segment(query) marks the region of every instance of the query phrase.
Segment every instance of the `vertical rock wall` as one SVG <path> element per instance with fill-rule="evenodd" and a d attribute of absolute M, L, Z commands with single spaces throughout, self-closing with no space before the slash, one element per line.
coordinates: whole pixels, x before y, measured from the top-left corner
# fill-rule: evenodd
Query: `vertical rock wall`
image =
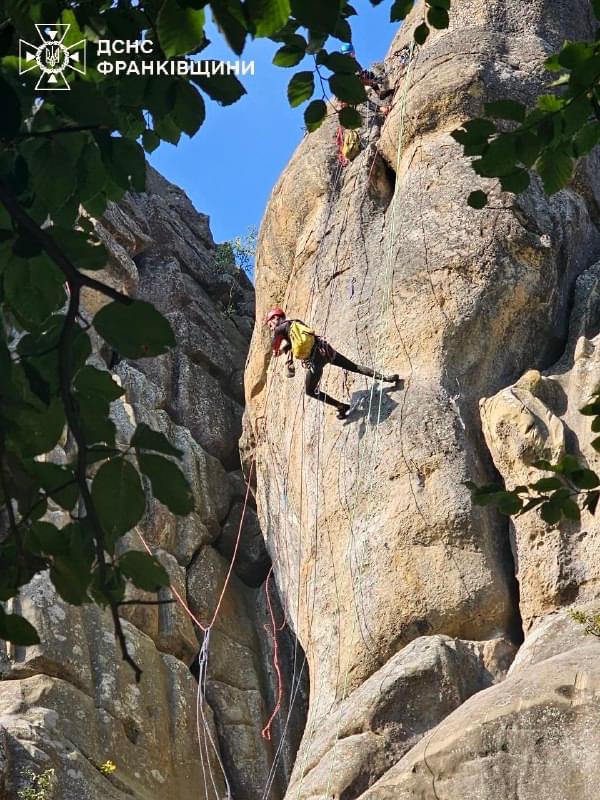
<path fill-rule="evenodd" d="M 203 637 L 179 605 L 124 607 L 126 641 L 144 673 L 139 686 L 117 647 L 109 616 L 94 606 L 71 607 L 57 597 L 45 574 L 37 577 L 24 591 L 17 605 L 40 631 L 40 646 L 2 649 L 0 690 L 0 727 L 3 758 L 0 783 L 1 800 L 16 800 L 18 790 L 27 786 L 26 769 L 39 773 L 54 769 L 57 777 L 51 800 L 199 800 L 227 795 L 220 761 L 236 798 L 259 799 L 272 772 L 269 799 L 281 797 L 302 726 L 300 712 L 290 720 L 291 738 L 272 770 L 279 730 L 276 726 L 272 743 L 259 735 L 276 701 L 277 687 L 272 665 L 272 642 L 264 626 L 269 622 L 263 585 L 270 566 L 251 499 L 237 564 L 211 637 L 204 712 L 209 733 L 197 727 L 197 659 Z M 110 265 L 98 276 L 121 290 L 154 303 L 170 320 L 178 340 L 175 350 L 158 360 L 131 362 L 96 346 L 95 365 L 112 364 L 127 394 L 112 407 L 119 434 L 128 438 L 139 421 L 165 433 L 184 452 L 183 468 L 193 489 L 195 511 L 187 518 L 176 518 L 151 497 L 139 530 L 164 564 L 175 587 L 205 625 L 212 616 L 229 570 L 246 491 L 237 449 L 243 404 L 242 377 L 254 312 L 254 289 L 245 275 L 233 265 L 218 264 L 207 216 L 197 213 L 184 193 L 150 169 L 146 194 L 126 196 L 120 206 L 112 206 L 97 227 L 110 253 Z M 84 311 L 90 319 L 103 299 L 87 293 Z M 280 631 L 283 671 L 290 646 L 288 633 Z M 142 545 L 135 531 L 127 535 L 127 546 L 140 549 Z M 99 767 L 111 759 L 118 769 L 105 777 Z M 129 599 L 158 599 L 152 594 L 137 593 Z M 56 458 L 64 459 L 68 453 L 57 447 Z"/>
<path fill-rule="evenodd" d="M 255 327 L 246 377 L 247 417 L 245 452 L 256 463 L 258 511 L 285 607 L 308 657 L 311 689 L 309 718 L 288 797 L 355 799 L 380 778 L 384 788 L 368 797 L 439 797 L 425 765 L 419 785 L 399 760 L 401 781 L 384 782 L 390 763 L 422 736 L 427 743 L 444 717 L 460 743 L 465 716 L 448 713 L 484 685 L 502 679 L 513 643 L 521 641 L 519 597 L 506 519 L 472 505 L 464 480 L 491 481 L 495 473 L 481 430 L 478 404 L 529 369 L 548 366 L 564 348 L 574 280 L 599 257 L 596 156 L 581 165 L 572 187 L 548 199 L 537 184 L 515 202 L 492 189 L 490 207 L 481 213 L 468 208 L 465 198 L 478 182 L 450 133 L 467 118 L 480 114 L 484 101 L 510 96 L 530 103 L 547 81 L 542 62 L 568 38 L 588 38 L 594 29 L 588 1 L 463 0 L 453 4 L 450 29 L 432 34 L 403 77 L 397 57 L 424 11 L 419 3 L 392 44 L 384 66 L 395 91 L 390 115 L 365 141 L 365 149 L 341 172 L 336 161 L 334 119 L 303 141 L 274 189 L 261 230 L 257 270 L 257 320 L 273 305 L 282 305 L 291 317 L 303 318 L 350 359 L 403 375 L 402 388 L 374 388 L 366 379 L 328 366 L 322 386 L 335 397 L 354 400 L 358 408 L 342 423 L 330 409 L 303 395 L 302 374 L 288 380 L 277 361 L 270 362 L 267 331 Z M 443 659 L 420 684 L 424 695 L 415 705 L 424 722 L 411 740 L 411 713 L 404 703 L 411 642 L 424 635 L 437 649 L 444 634 L 455 640 L 461 671 L 475 679 L 459 685 Z M 492 772 L 469 785 L 449 781 L 446 798 L 522 796 L 509 764 L 506 783 L 493 784 Z M 371 713 L 383 685 L 389 686 L 399 728 Z M 482 715 L 507 701 L 495 687 L 476 695 Z M 530 781 L 528 799 L 536 791 L 564 800 L 557 785 Z M 453 752 L 453 770 L 469 772 L 466 738 L 464 751 Z M 528 672 L 512 691 L 538 691 L 539 685 Z M 442 675 L 449 695 L 425 689 Z M 507 726 L 526 725 L 518 706 Z M 489 747 L 502 753 L 502 736 L 495 736 Z M 414 755 L 427 764 L 427 744 Z M 523 738 L 514 737 L 510 748 L 523 748 Z M 496 654 L 487 667 L 483 652 Z"/>

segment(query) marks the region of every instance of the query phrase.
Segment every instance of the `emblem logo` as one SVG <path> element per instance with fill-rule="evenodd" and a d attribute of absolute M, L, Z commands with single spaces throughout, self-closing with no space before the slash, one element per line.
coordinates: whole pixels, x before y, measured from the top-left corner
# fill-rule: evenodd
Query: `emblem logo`
<path fill-rule="evenodd" d="M 56 24 L 47 25 L 36 24 L 36 28 L 42 44 L 32 44 L 23 39 L 19 39 L 19 74 L 23 74 L 35 69 L 39 69 L 41 74 L 35 88 L 40 91 L 61 90 L 69 90 L 70 86 L 64 73 L 71 69 L 84 75 L 86 68 L 86 41 L 82 40 L 68 46 L 63 43 L 72 24 Z"/>

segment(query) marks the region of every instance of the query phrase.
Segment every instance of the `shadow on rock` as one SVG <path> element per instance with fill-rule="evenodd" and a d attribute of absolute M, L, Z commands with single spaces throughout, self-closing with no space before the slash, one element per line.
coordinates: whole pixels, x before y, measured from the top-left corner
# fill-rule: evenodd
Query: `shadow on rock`
<path fill-rule="evenodd" d="M 355 392 L 351 395 L 350 409 L 344 420 L 344 425 L 360 422 L 359 438 L 363 437 L 367 428 L 367 422 L 371 427 L 376 426 L 387 420 L 398 405 L 397 400 L 392 396 L 404 389 L 404 381 L 400 380 L 396 385 L 385 387 L 382 392 L 379 382 L 372 388 Z"/>

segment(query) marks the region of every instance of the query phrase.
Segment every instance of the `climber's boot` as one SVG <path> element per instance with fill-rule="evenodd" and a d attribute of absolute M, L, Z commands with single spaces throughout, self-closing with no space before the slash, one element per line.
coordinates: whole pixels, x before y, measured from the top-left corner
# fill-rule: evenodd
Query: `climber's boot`
<path fill-rule="evenodd" d="M 338 419 L 344 419 L 350 409 L 350 405 L 343 403 L 339 403 L 336 415 Z"/>

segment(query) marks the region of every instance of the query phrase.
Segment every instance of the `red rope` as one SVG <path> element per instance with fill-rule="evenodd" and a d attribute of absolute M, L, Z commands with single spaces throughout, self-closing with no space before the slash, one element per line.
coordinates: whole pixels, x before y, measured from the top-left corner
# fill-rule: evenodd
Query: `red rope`
<path fill-rule="evenodd" d="M 234 549 L 228 571 L 215 609 L 211 620 L 209 624 L 205 625 L 195 616 L 182 596 L 174 587 L 170 587 L 171 591 L 184 610 L 195 624 L 205 633 L 211 630 L 216 620 L 231 578 L 240 543 L 249 499 L 252 473 L 255 461 L 253 457 L 250 465 L 243 507 Z M 137 531 L 138 535 L 142 543 L 148 554 L 153 555 L 152 550 L 138 528 Z"/>
<path fill-rule="evenodd" d="M 270 626 L 265 624 L 264 627 L 266 631 L 272 635 L 273 643 L 273 664 L 277 677 L 277 699 L 276 704 L 265 726 L 261 732 L 263 738 L 270 741 L 271 737 L 271 728 L 277 715 L 281 708 L 283 696 L 283 683 L 279 655 L 279 645 L 277 633 L 282 631 L 286 623 L 285 615 L 280 626 L 276 627 L 275 617 L 269 590 L 269 584 L 273 571 L 272 566 L 266 579 L 265 588 L 268 608 L 271 622 Z"/>

